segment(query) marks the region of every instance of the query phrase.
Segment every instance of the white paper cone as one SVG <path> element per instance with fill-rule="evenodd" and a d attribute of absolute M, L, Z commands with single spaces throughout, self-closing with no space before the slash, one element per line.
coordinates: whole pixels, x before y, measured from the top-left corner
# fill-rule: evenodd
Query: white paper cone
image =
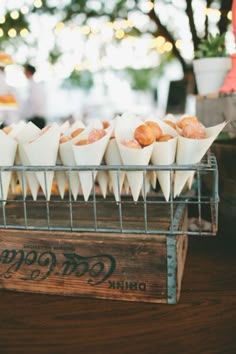
<path fill-rule="evenodd" d="M 16 152 L 17 147 L 17 143 L 15 139 L 12 138 L 6 134 L 1 130 L 0 131 L 0 151 L 5 152 L 0 154 L 0 165 L 3 166 L 12 166 L 14 163 Z M 4 171 L 0 173 L 1 177 L 0 196 L 2 200 L 6 200 L 8 195 L 9 187 L 11 179 L 12 173 L 11 171 Z"/>
<path fill-rule="evenodd" d="M 175 137 L 167 141 L 159 142 L 155 142 L 151 158 L 151 163 L 154 165 L 170 165 L 174 163 L 176 154 L 177 138 L 177 132 L 171 127 L 169 125 L 158 119 L 154 120 L 159 126 L 162 130 L 163 134 L 169 134 Z M 171 177 L 171 171 L 168 170 L 164 171 L 157 171 L 156 174 L 162 191 L 166 201 L 170 200 L 169 199 L 172 180 Z"/>
<path fill-rule="evenodd" d="M 106 135 L 100 139 L 90 144 L 84 145 L 72 145 L 74 156 L 76 163 L 76 165 L 81 166 L 87 166 L 92 165 L 96 166 L 101 164 L 104 154 L 112 132 L 112 127 L 109 127 L 106 131 Z M 79 174 L 84 200 L 87 201 L 93 187 L 95 179 L 96 179 L 97 171 L 94 172 L 90 171 L 79 171 Z M 86 130 L 86 132 L 82 132 L 81 135 L 83 134 L 83 139 L 85 136 L 85 134 L 89 135 L 89 130 Z"/>
<path fill-rule="evenodd" d="M 180 136 L 178 136 L 177 150 L 176 159 L 176 163 L 182 165 L 199 163 L 210 147 L 213 142 L 224 128 L 227 123 L 223 121 L 223 123 L 217 125 L 209 128 L 206 128 L 206 132 L 207 138 L 203 139 L 191 139 Z M 174 179 L 174 197 L 178 196 L 182 191 L 188 179 L 193 177 L 194 171 L 176 171 Z"/>
<path fill-rule="evenodd" d="M 18 148 L 16 156 L 16 164 L 27 166 L 31 165 L 30 164 L 26 154 L 24 150 L 23 145 L 36 138 L 39 134 L 40 130 L 36 125 L 31 122 L 28 122 L 21 131 L 17 134 L 16 139 L 18 142 Z M 17 172 L 18 179 L 22 190 L 25 197 L 27 193 L 27 186 L 28 184 L 33 198 L 35 201 L 37 198 L 38 191 L 39 187 L 39 183 L 34 172 L 26 171 L 25 173 Z"/>
<path fill-rule="evenodd" d="M 129 165 L 127 166 L 138 165 L 149 165 L 154 143 L 141 149 L 130 148 L 121 143 L 123 141 L 133 139 L 133 135 L 136 128 L 143 123 L 139 118 L 126 116 L 122 116 L 117 118 L 115 130 L 115 135 L 117 142 L 123 165 Z M 138 199 L 144 182 L 145 174 L 143 171 L 127 171 L 126 173 L 130 188 L 133 199 L 136 202 Z"/>
<path fill-rule="evenodd" d="M 108 185 L 108 175 L 107 171 L 104 171 L 100 170 L 99 172 L 98 170 L 97 177 L 97 181 L 102 193 L 104 199 L 106 198 Z"/>
<path fill-rule="evenodd" d="M 22 145 L 31 166 L 53 166 L 56 164 L 58 153 L 59 141 L 60 135 L 60 131 L 57 125 L 52 125 L 47 131 L 32 142 L 27 144 Z M 54 171 L 46 171 L 48 172 L 41 171 L 37 171 L 36 174 L 37 179 L 47 200 L 50 200 L 52 186 L 54 175 Z"/>
<path fill-rule="evenodd" d="M 59 155 L 63 165 L 66 166 L 75 166 L 76 163 L 75 160 L 73 152 L 72 145 L 75 140 L 76 139 L 72 139 L 64 143 L 61 143 L 59 147 Z M 76 201 L 79 190 L 80 182 L 78 173 L 75 171 L 71 171 L 67 173 L 69 188 L 73 196 L 74 200 Z"/>
<path fill-rule="evenodd" d="M 156 171 L 149 170 L 151 171 L 147 171 L 147 175 L 146 177 L 149 182 L 149 183 L 152 187 L 154 189 L 156 188 L 156 184 L 157 180 Z"/>
<path fill-rule="evenodd" d="M 128 180 L 127 175 L 125 175 L 124 182 L 123 186 L 124 184 L 124 190 L 127 195 L 130 193 L 130 188 Z"/>
<path fill-rule="evenodd" d="M 121 158 L 116 139 L 115 140 L 114 138 L 109 140 L 105 154 L 104 158 L 107 165 L 118 165 L 116 166 L 122 165 L 122 161 Z M 115 171 L 109 171 L 109 177 L 111 181 L 111 184 L 114 195 L 116 201 L 120 201 L 120 194 L 123 186 L 125 175 L 124 171 L 119 171 L 121 172 Z"/>

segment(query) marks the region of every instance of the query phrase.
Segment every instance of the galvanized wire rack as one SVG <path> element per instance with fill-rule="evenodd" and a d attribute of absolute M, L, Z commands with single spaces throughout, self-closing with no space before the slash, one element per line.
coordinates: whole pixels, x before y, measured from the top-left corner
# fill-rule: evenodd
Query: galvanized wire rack
<path fill-rule="evenodd" d="M 3 196 L 3 184 L 2 177 L 7 171 L 18 176 L 17 184 L 21 186 L 20 192 L 15 190 L 8 192 L 7 198 L 0 198 L 0 229 L 8 229 L 54 231 L 136 234 L 146 234 L 159 235 L 165 233 L 165 235 L 178 235 L 184 233 L 176 227 L 186 207 L 197 222 L 197 228 L 185 231 L 189 235 L 215 235 L 218 227 L 218 205 L 219 201 L 218 188 L 218 174 L 217 163 L 214 155 L 208 153 L 199 164 L 190 165 L 136 166 L 110 166 L 106 165 L 94 166 L 24 166 L 0 167 L 0 189 Z M 122 190 L 118 199 L 110 192 L 104 198 L 96 180 L 96 175 L 98 171 L 108 172 L 113 171 L 117 173 L 118 185 L 121 171 L 143 171 L 143 187 L 139 199 L 135 202 L 130 194 Z M 55 177 L 57 172 L 64 172 L 67 177 L 67 189 L 62 199 L 57 191 L 49 193 L 45 184 L 46 195 L 40 189 L 35 201 L 29 192 L 24 189 L 24 183 L 20 183 L 20 179 L 23 179 L 26 172 L 35 173 L 39 171 L 43 173 L 45 182 L 48 171 L 54 171 L 54 180 L 53 185 L 56 189 L 57 182 Z M 77 198 L 73 197 L 70 186 L 71 174 L 80 171 L 91 171 L 94 184 L 89 199 L 85 201 L 82 192 L 78 191 Z M 147 190 L 146 177 L 148 171 L 170 171 L 171 187 L 169 201 L 165 200 L 159 186 Z M 185 188 L 179 197 L 174 199 L 173 182 L 176 171 L 194 171 L 194 180 L 192 189 Z M 204 222 L 205 218 L 209 220 L 207 230 Z M 166 228 L 166 219 L 170 223 Z M 208 188 L 204 187 L 206 179 Z"/>

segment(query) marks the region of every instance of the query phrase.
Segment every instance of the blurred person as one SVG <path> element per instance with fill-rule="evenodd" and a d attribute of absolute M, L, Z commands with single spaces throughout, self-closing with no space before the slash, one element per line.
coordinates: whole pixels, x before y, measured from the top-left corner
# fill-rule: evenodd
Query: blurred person
<path fill-rule="evenodd" d="M 22 119 L 33 122 L 37 126 L 41 129 L 46 125 L 46 94 L 44 84 L 41 82 L 37 82 L 35 79 L 36 68 L 30 64 L 24 64 L 24 74 L 27 79 L 28 83 L 26 99 L 22 104 L 21 113 Z"/>

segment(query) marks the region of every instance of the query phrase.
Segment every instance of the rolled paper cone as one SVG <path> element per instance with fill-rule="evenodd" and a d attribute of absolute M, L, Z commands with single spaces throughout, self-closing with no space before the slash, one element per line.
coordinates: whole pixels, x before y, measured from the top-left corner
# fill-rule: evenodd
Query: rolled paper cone
<path fill-rule="evenodd" d="M 16 192 L 17 180 L 18 180 L 17 175 L 15 171 L 13 171 L 11 176 L 10 185 L 10 189 L 12 193 L 15 193 Z"/>
<path fill-rule="evenodd" d="M 105 152 L 104 159 L 107 165 L 118 165 L 116 166 L 122 165 L 122 161 L 116 140 L 114 138 L 109 140 L 107 147 Z M 120 196 L 124 181 L 125 175 L 124 171 L 109 171 L 109 176 L 111 183 L 112 188 L 114 195 L 116 201 L 120 201 Z"/>
<path fill-rule="evenodd" d="M 65 134 L 65 136 L 68 132 L 69 134 L 70 127 L 70 123 L 67 121 L 64 122 L 64 123 L 59 126 L 60 132 L 61 133 Z"/>
<path fill-rule="evenodd" d="M 124 182 L 123 187 L 124 185 L 124 190 L 127 195 L 130 193 L 130 188 L 128 180 L 127 175 L 125 175 Z"/>
<path fill-rule="evenodd" d="M 23 146 L 30 141 L 35 139 L 40 133 L 40 129 L 36 125 L 31 122 L 28 122 L 21 131 L 17 134 L 16 139 L 18 142 L 18 147 L 16 155 L 16 164 L 27 166 L 31 165 L 25 152 Z M 39 183 L 36 176 L 34 172 L 28 171 L 23 172 L 17 172 L 18 179 L 25 197 L 27 193 L 27 185 L 28 185 L 32 195 L 34 201 L 37 197 L 39 188 Z"/>
<path fill-rule="evenodd" d="M 76 130 L 80 128 L 86 129 L 84 128 L 86 128 L 83 122 L 79 120 L 75 121 L 69 128 L 68 131 L 65 132 L 65 135 L 69 135 Z"/>
<path fill-rule="evenodd" d="M 67 182 L 67 177 L 65 171 L 55 171 L 55 178 L 58 188 L 59 193 L 62 199 L 64 198 L 65 190 Z M 56 164 L 60 166 L 62 163 L 59 157 L 57 158 L 57 162 Z"/>
<path fill-rule="evenodd" d="M 60 196 L 61 196 L 61 199 L 63 199 L 65 194 L 65 186 L 66 188 L 67 179 L 66 175 L 64 171 L 56 171 L 55 173 L 55 177 L 57 184 Z"/>
<path fill-rule="evenodd" d="M 10 127 L 12 127 L 11 131 L 9 133 L 10 136 L 14 138 L 18 138 L 17 137 L 20 133 L 22 129 L 26 126 L 26 122 L 22 121 L 20 121 L 16 124 L 14 124 Z"/>
<path fill-rule="evenodd" d="M 109 127 L 106 131 L 106 135 L 100 139 L 92 143 L 85 145 L 72 145 L 74 156 L 76 163 L 76 165 L 81 166 L 87 166 L 92 165 L 96 166 L 101 164 L 108 143 L 112 132 L 112 127 Z M 92 188 L 93 188 L 95 179 L 96 179 L 97 171 L 78 171 L 79 174 L 84 200 L 87 201 L 91 192 Z M 89 130 L 85 132 L 89 135 Z M 86 134 L 83 131 L 81 134 Z M 83 135 L 84 139 L 85 135 Z"/>
<path fill-rule="evenodd" d="M 124 166 L 125 165 L 130 166 L 135 165 L 140 166 L 144 166 L 149 164 L 151 156 L 153 149 L 153 144 L 150 145 L 141 149 L 139 149 L 129 148 L 120 143 L 118 143 L 118 145 L 122 160 Z M 141 170 L 139 171 L 127 171 L 126 173 L 129 185 L 133 199 L 135 202 L 139 199 L 140 192 L 143 186 L 145 176 L 145 172 Z"/>
<path fill-rule="evenodd" d="M 141 149 L 130 148 L 121 143 L 125 140 L 133 139 L 135 129 L 140 125 L 144 123 L 138 117 L 126 117 L 122 116 L 117 119 L 115 130 L 115 136 L 117 141 L 118 147 L 123 165 L 127 165 L 130 166 L 135 165 L 140 166 L 149 164 L 153 149 L 154 143 Z M 127 171 L 126 173 L 129 185 L 133 199 L 135 202 L 138 200 L 141 190 L 143 186 L 145 175 L 145 171 L 139 170 L 141 171 Z"/>
<path fill-rule="evenodd" d="M 206 132 L 207 138 L 203 139 L 191 139 L 180 136 L 178 136 L 177 150 L 176 159 L 176 163 L 179 165 L 186 165 L 190 164 L 190 165 L 194 164 L 199 163 L 210 147 L 219 134 L 224 128 L 228 122 L 224 122 L 212 127 L 206 128 Z M 193 178 L 194 171 L 184 171 L 186 170 L 179 171 L 175 171 L 174 184 L 174 197 L 178 196 L 182 191 L 185 185 L 189 179 Z"/>
<path fill-rule="evenodd" d="M 66 166 L 75 166 L 76 164 L 73 152 L 72 145 L 76 138 L 77 139 L 78 139 L 78 135 L 77 137 L 59 145 L 59 155 L 63 165 Z M 80 183 L 79 176 L 77 172 L 75 171 L 69 171 L 67 174 L 69 189 L 71 192 L 73 196 L 74 200 L 76 200 L 79 191 Z"/>
<path fill-rule="evenodd" d="M 155 142 L 153 151 L 151 159 L 152 164 L 157 165 L 170 165 L 174 163 L 175 159 L 176 150 L 177 142 L 177 137 L 175 137 L 165 142 Z M 169 199 L 171 187 L 171 171 L 169 170 L 164 170 L 162 171 L 157 171 L 156 173 L 161 189 L 166 200 L 167 202 Z"/>
<path fill-rule="evenodd" d="M 155 171 L 149 170 L 151 171 L 147 171 L 147 182 L 148 180 L 153 189 L 157 188 L 156 187 L 156 185 L 157 179 L 156 181 L 157 176 L 156 175 L 156 171 Z"/>
<path fill-rule="evenodd" d="M 15 158 L 17 146 L 17 144 L 16 140 L 6 134 L 1 130 L 0 131 L 0 151 L 5 152 L 0 154 L 0 166 L 10 166 L 14 165 Z M 1 178 L 0 193 L 1 199 L 4 204 L 7 198 L 11 179 L 12 173 L 11 171 L 2 171 L 0 174 Z"/>
<path fill-rule="evenodd" d="M 30 143 L 22 145 L 31 166 L 54 166 L 56 163 L 58 154 L 60 131 L 57 125 L 52 125 L 51 127 L 36 139 Z M 50 200 L 51 193 L 54 176 L 54 171 L 37 171 L 36 174 L 37 179 L 47 200 Z"/>
<path fill-rule="evenodd" d="M 154 144 L 154 146 L 151 158 L 151 163 L 156 166 L 161 165 L 170 165 L 174 163 L 176 154 L 177 138 L 177 133 L 175 129 L 174 129 L 164 122 L 158 119 L 152 120 L 152 121 L 156 122 L 160 127 L 163 133 L 164 134 L 168 134 L 174 137 L 167 141 L 160 142 L 156 141 Z M 169 199 L 172 181 L 172 174 L 170 170 L 157 171 L 156 173 L 161 189 L 166 201 L 170 200 Z"/>
<path fill-rule="evenodd" d="M 151 180 L 150 182 L 151 175 L 148 173 L 151 171 L 147 171 L 142 188 L 142 195 L 144 199 L 145 197 L 146 196 L 149 191 L 150 193 L 151 187 Z"/>
<path fill-rule="evenodd" d="M 105 171 L 99 170 L 97 174 L 97 175 L 96 179 L 101 190 L 101 192 L 103 196 L 104 200 L 106 198 L 108 186 L 108 175 L 107 171 Z"/>

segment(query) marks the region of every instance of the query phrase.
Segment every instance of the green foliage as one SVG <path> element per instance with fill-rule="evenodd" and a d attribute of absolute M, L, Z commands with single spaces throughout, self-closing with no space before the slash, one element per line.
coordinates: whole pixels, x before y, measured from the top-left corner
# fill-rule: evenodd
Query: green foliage
<path fill-rule="evenodd" d="M 155 69 L 151 68 L 138 69 L 128 68 L 124 71 L 126 72 L 124 73 L 128 75 L 130 81 L 131 87 L 134 90 L 143 91 L 147 91 L 153 88 L 156 77 L 155 73 Z"/>
<path fill-rule="evenodd" d="M 219 34 L 214 36 L 210 34 L 206 39 L 201 40 L 200 45 L 199 43 L 198 49 L 195 53 L 195 58 L 197 59 L 201 58 L 218 57 L 223 57 L 227 56 L 226 52 L 225 39 L 225 34 L 219 35 Z"/>
<path fill-rule="evenodd" d="M 10 12 L 7 12 L 5 15 L 5 21 L 4 23 L 0 25 L 0 27 L 3 31 L 3 36 L 0 37 L 0 41 L 1 45 L 5 42 L 14 42 L 12 41 L 18 42 L 20 38 L 22 41 L 22 39 L 19 35 L 21 30 L 24 29 L 30 30 L 29 29 L 29 24 L 27 18 L 21 13 L 19 13 L 19 16 L 17 20 L 11 18 L 13 17 L 10 16 Z M 12 28 L 14 28 L 17 34 L 15 38 L 10 38 L 8 35 L 8 31 Z"/>
<path fill-rule="evenodd" d="M 65 88 L 73 89 L 74 88 L 80 88 L 84 90 L 90 90 L 93 86 L 94 83 L 92 74 L 90 71 L 86 70 L 81 71 L 75 70 L 74 70 L 68 78 L 64 80 L 63 84 L 61 85 Z"/>
<path fill-rule="evenodd" d="M 171 61 L 173 57 L 171 53 L 166 53 L 168 54 L 162 55 L 162 59 L 159 65 L 155 67 L 149 68 L 133 69 L 135 68 L 128 68 L 124 70 L 125 75 L 128 76 L 129 80 L 130 80 L 131 88 L 134 90 L 142 91 L 146 91 L 151 90 L 156 87 L 157 81 L 160 78 L 164 71 L 164 69 L 167 63 Z"/>
<path fill-rule="evenodd" d="M 54 46 L 54 48 L 50 51 L 48 56 L 48 60 L 52 65 L 56 63 L 57 63 L 57 62 L 60 58 L 62 54 L 60 50 L 56 47 L 58 46 Z"/>

